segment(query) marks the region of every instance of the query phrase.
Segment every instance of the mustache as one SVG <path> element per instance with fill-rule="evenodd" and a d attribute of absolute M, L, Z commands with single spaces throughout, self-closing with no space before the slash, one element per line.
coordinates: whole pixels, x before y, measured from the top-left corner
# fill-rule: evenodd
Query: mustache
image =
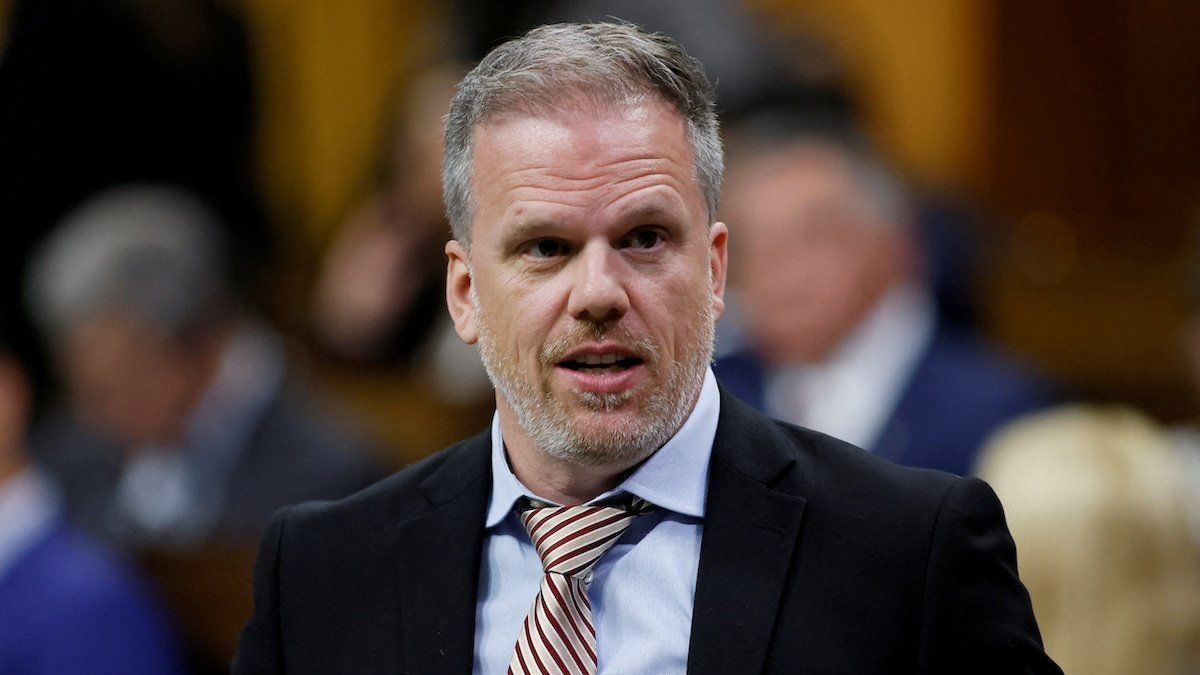
<path fill-rule="evenodd" d="M 660 354 L 660 350 L 656 342 L 646 337 L 635 334 L 621 323 L 578 322 L 571 325 L 567 332 L 552 339 L 542 348 L 541 359 L 544 364 L 553 366 L 565 359 L 568 354 L 584 343 L 608 341 L 616 342 L 632 352 L 635 356 L 648 363 L 656 361 Z"/>

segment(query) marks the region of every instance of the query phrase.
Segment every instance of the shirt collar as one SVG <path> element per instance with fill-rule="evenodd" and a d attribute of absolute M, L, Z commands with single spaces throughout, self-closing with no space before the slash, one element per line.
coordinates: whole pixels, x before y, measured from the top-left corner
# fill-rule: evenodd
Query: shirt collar
<path fill-rule="evenodd" d="M 691 517 L 702 518 L 705 514 L 709 464 L 719 416 L 720 403 L 716 380 L 710 368 L 705 373 L 703 385 L 695 406 L 679 430 L 664 446 L 654 453 L 619 486 L 595 498 L 593 503 L 623 492 L 631 493 L 652 503 L 657 507 Z M 506 460 L 498 415 L 494 415 L 491 428 L 492 450 L 492 487 L 485 527 L 494 528 L 510 513 L 517 499 L 524 496 L 546 501 L 532 492 L 515 477 Z"/>
<path fill-rule="evenodd" d="M 924 290 L 912 285 L 904 285 L 888 291 L 870 312 L 824 363 L 782 369 L 769 375 L 766 382 L 768 413 L 772 416 L 820 431 L 864 448 L 873 448 L 926 350 L 935 330 L 936 314 L 932 300 Z"/>

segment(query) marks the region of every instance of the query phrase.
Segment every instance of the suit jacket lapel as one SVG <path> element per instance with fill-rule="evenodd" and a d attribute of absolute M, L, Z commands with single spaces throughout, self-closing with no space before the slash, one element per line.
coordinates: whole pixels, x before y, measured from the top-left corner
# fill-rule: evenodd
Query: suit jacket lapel
<path fill-rule="evenodd" d="M 795 462 L 778 447 L 784 442 L 761 416 L 736 399 L 722 393 L 721 414 L 710 469 L 708 495 L 689 650 L 689 674 L 710 673 L 759 672 L 763 667 L 780 598 L 797 542 L 805 499 L 773 488 L 773 479 L 789 471 Z"/>
<path fill-rule="evenodd" d="M 400 524 L 397 532 L 395 554 L 400 612 L 400 642 L 404 673 L 465 673 L 471 671 L 473 659 L 476 594 L 486 507 L 490 490 L 490 435 L 485 433 L 466 442 L 461 451 L 454 454 L 419 487 L 431 506 L 429 511 Z"/>

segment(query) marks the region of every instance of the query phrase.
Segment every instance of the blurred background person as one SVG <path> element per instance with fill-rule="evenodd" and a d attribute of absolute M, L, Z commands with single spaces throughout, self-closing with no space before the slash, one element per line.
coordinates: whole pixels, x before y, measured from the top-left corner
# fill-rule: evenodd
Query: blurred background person
<path fill-rule="evenodd" d="M 978 474 L 992 485 L 1002 502 L 1018 550 L 1021 575 L 1029 591 L 1048 654 L 1068 673 L 1172 675 L 1197 671 L 1200 640 L 1200 555 L 1188 523 L 1187 502 L 1178 456 L 1163 428 L 1130 409 L 1074 406 L 1046 412 L 1014 422 L 1000 430 L 981 454 Z"/>
<path fill-rule="evenodd" d="M 13 322 L 0 314 L 0 672 L 16 675 L 98 672 L 163 675 L 183 672 L 183 664 L 163 611 L 146 585 L 121 561 L 66 523 L 56 485 L 30 462 L 26 449 L 27 426 L 32 412 L 33 394 L 23 365 L 6 334 Z"/>
<path fill-rule="evenodd" d="M 453 331 L 445 307 L 445 258 L 443 250 L 450 233 L 441 198 L 442 120 L 458 81 L 467 69 L 463 63 L 449 61 L 432 64 L 409 84 L 403 96 L 395 95 L 387 112 L 376 186 L 343 224 L 323 261 L 314 291 L 312 330 L 320 346 L 351 365 L 395 367 L 418 378 L 431 395 L 453 405 L 491 407 L 492 388 L 473 348 L 462 344 Z"/>
<path fill-rule="evenodd" d="M 941 320 L 923 270 L 923 252 L 914 224 L 915 210 L 902 184 L 867 148 L 863 141 L 845 128 L 815 124 L 800 109 L 777 107 L 751 113 L 731 133 L 731 163 L 721 214 L 731 227 L 733 305 L 741 321 L 734 350 L 718 359 L 714 372 L 729 391 L 774 416 L 842 438 L 899 463 L 966 474 L 987 433 L 1009 419 L 1046 405 L 1051 399 L 1049 388 L 1030 372 L 957 325 Z"/>
<path fill-rule="evenodd" d="M 92 533 L 128 547 L 188 547 L 213 539 L 253 541 L 275 508 L 300 501 L 344 496 L 383 475 L 365 447 L 319 406 L 290 367 L 281 337 L 246 310 L 228 282 L 217 216 L 192 194 L 166 186 L 132 185 L 101 193 L 70 214 L 36 257 L 30 269 L 30 305 L 51 346 L 53 359 L 68 391 L 69 409 L 43 423 L 35 443 L 39 458 L 63 486 L 71 518 Z"/>
<path fill-rule="evenodd" d="M 465 66 L 448 62 L 431 66 L 416 75 L 403 94 L 394 96 L 385 110 L 384 133 L 380 141 L 377 175 L 367 196 L 355 207 L 340 228 L 318 278 L 312 314 L 314 334 L 323 345 L 340 356 L 360 363 L 408 365 L 429 339 L 444 312 L 444 245 L 450 233 L 441 198 L 442 119 Z"/>
<path fill-rule="evenodd" d="M 383 111 L 373 176 L 334 233 L 315 269 L 307 331 L 321 378 L 358 411 L 359 420 L 395 449 L 438 447 L 475 432 L 489 421 L 495 403 L 491 385 L 475 350 L 457 338 L 445 308 L 445 244 L 450 235 L 441 197 L 442 118 L 466 65 L 456 60 L 434 60 L 413 74 L 405 87 L 394 86 Z"/>

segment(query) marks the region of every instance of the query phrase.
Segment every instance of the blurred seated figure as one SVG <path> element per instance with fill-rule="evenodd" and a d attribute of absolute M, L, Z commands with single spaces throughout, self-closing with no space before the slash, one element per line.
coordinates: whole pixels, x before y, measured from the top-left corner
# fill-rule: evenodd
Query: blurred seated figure
<path fill-rule="evenodd" d="M 34 444 L 41 460 L 63 486 L 70 517 L 88 530 L 127 547 L 186 547 L 217 539 L 250 540 L 257 537 L 275 508 L 298 501 L 344 496 L 383 475 L 361 444 L 340 430 L 290 372 L 281 338 L 247 313 L 230 291 L 215 215 L 192 195 L 169 187 L 133 185 L 100 193 L 71 214 L 37 254 L 29 271 L 31 309 L 47 337 L 54 361 L 69 394 L 69 412 L 52 418 L 40 429 Z"/>
<path fill-rule="evenodd" d="M 392 100 L 384 123 L 385 131 L 375 187 L 344 222 L 319 274 L 313 310 L 313 331 L 323 346 L 348 360 L 373 363 L 394 362 L 407 366 L 444 314 L 444 244 L 450 236 L 441 201 L 442 117 L 454 92 L 454 85 L 464 69 L 449 63 L 417 73 L 414 81 Z"/>
<path fill-rule="evenodd" d="M 1049 388 L 1018 364 L 940 318 L 922 273 L 922 256 L 911 222 L 911 206 L 901 183 L 850 134 L 806 127 L 794 112 L 769 110 L 749 119 L 732 132 L 730 169 L 722 212 L 731 229 L 732 308 L 741 321 L 737 342 L 716 363 L 715 374 L 728 390 L 775 417 L 839 437 L 899 463 L 965 474 L 988 432 L 1007 420 L 1050 402 Z"/>
<path fill-rule="evenodd" d="M 373 433 L 397 451 L 396 463 L 414 462 L 424 458 L 429 449 L 453 443 L 489 421 L 494 409 L 493 389 L 475 349 L 458 339 L 445 308 L 445 246 L 450 234 L 441 198 L 442 120 L 465 65 L 446 59 L 414 69 L 402 88 L 397 87 L 384 112 L 376 174 L 337 230 L 319 266 L 311 296 L 310 331 L 320 381 L 341 399 Z"/>
<path fill-rule="evenodd" d="M 0 674 L 85 673 L 165 674 L 182 672 L 182 665 L 160 609 L 142 584 L 118 560 L 65 523 L 55 485 L 31 464 L 25 452 L 25 437 L 32 395 L 23 367 L 8 349 L 6 336 L 0 334 Z M 0 316 L 0 331 L 8 330 Z"/>
<path fill-rule="evenodd" d="M 1197 671 L 1196 649 L 1200 639 L 1200 559 L 1195 541 L 1190 535 L 1179 461 L 1167 433 L 1134 411 L 1077 406 L 1058 409 L 1017 421 L 999 431 L 982 452 L 977 472 L 998 492 L 1020 555 L 1020 574 L 1029 591 L 1048 654 L 1068 673 L 1168 675 Z"/>
<path fill-rule="evenodd" d="M 454 85 L 466 70 L 463 63 L 447 61 L 434 64 L 421 71 L 392 103 L 388 115 L 377 186 L 344 223 L 322 265 L 315 289 L 312 320 L 314 336 L 323 348 L 347 363 L 370 366 L 388 365 L 420 378 L 426 397 L 431 390 L 439 400 L 452 405 L 473 406 L 481 403 L 490 416 L 493 391 L 474 349 L 461 343 L 453 331 L 445 307 L 445 246 L 450 234 L 442 203 L 441 180 L 443 117 L 454 93 Z"/>

